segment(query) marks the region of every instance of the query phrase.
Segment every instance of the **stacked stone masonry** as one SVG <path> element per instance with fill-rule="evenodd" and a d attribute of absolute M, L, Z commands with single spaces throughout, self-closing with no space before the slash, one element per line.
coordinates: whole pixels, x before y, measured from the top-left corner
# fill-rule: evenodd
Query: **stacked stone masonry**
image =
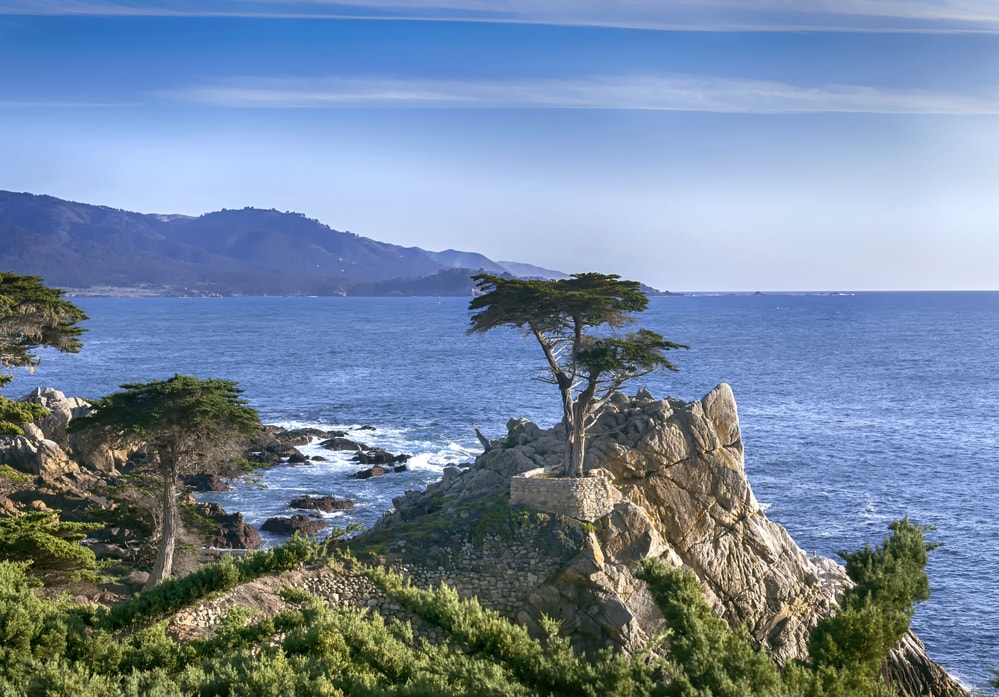
<path fill-rule="evenodd" d="M 464 598 L 476 597 L 483 607 L 494 610 L 513 620 L 523 608 L 530 594 L 565 562 L 545 556 L 531 541 L 536 533 L 534 526 L 528 526 L 521 535 L 509 540 L 497 534 L 487 534 L 479 545 L 468 541 L 455 551 L 445 551 L 435 564 L 391 564 L 391 568 L 421 588 L 432 589 L 443 583 L 452 587 Z M 271 616 L 293 604 L 280 599 L 279 592 L 284 586 L 294 586 L 321 598 L 331 607 L 367 609 L 386 617 L 412 622 L 415 635 L 437 642 L 443 639 L 440 629 L 427 625 L 386 595 L 362 574 L 341 564 L 309 571 L 298 571 L 258 580 L 179 613 L 172 620 L 171 631 L 174 636 L 184 638 L 201 638 L 213 631 L 234 606 L 255 607 L 259 618 Z"/>
<path fill-rule="evenodd" d="M 547 477 L 543 468 L 538 468 L 513 477 L 510 486 L 510 502 L 515 505 L 520 504 L 538 510 L 550 513 L 563 515 L 585 521 L 593 522 L 611 512 L 620 495 L 608 479 L 603 476 L 591 476 L 579 478 L 557 478 Z"/>

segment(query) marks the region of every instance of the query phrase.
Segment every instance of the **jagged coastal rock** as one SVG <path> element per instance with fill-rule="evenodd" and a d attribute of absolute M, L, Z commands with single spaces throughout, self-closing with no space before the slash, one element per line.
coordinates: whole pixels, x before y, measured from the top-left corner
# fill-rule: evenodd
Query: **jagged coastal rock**
<path fill-rule="evenodd" d="M 442 582 L 540 633 L 542 616 L 555 617 L 576 648 L 589 651 L 611 646 L 630 653 L 642 649 L 665 623 L 645 584 L 634 575 L 642 558 L 656 557 L 693 570 L 715 612 L 734 625 L 744 624 L 753 638 L 781 664 L 807 656 L 808 634 L 820 618 L 834 612 L 851 581 L 836 561 L 804 553 L 781 526 L 769 520 L 755 498 L 744 471 L 744 453 L 735 398 L 724 383 L 698 401 L 658 400 L 642 389 L 634 398 L 616 393 L 602 411 L 588 446 L 584 479 L 552 478 L 564 460 L 565 441 L 563 428 L 542 429 L 525 419 L 510 420 L 506 437 L 495 441 L 472 464 L 445 468 L 441 480 L 422 491 L 407 491 L 372 529 L 348 541 L 357 555 L 370 555 L 427 588 Z M 66 422 L 90 407 L 50 389 L 31 394 L 53 414 L 27 429 L 25 436 L 0 442 L 0 460 L 37 477 L 0 497 L 0 509 L 10 514 L 55 507 L 87 521 L 119 505 L 96 492 L 99 486 L 113 483 L 118 469 L 130 466 L 126 454 L 66 436 Z M 885 664 L 886 675 L 905 695 L 952 695 L 964 692 L 926 653 L 918 639 L 910 632 Z M 394 617 L 399 608 L 362 577 L 326 567 L 308 572 L 307 589 L 334 604 L 368 608 Z M 325 432 L 286 432 L 268 427 L 253 448 L 263 465 L 287 458 L 311 438 L 343 437 Z M 251 548 L 260 540 L 240 516 L 213 509 L 201 513 L 217 525 L 214 546 Z M 263 579 L 227 595 L 268 615 L 281 609 L 270 580 Z M 131 559 L 132 523 L 95 534 L 108 557 Z M 284 534 L 327 525 L 324 520 L 301 515 L 267 521 Z M 203 635 L 221 615 L 201 608 L 186 613 L 193 625 L 183 630 Z"/>
<path fill-rule="evenodd" d="M 831 559 L 806 555 L 779 524 L 769 521 L 754 496 L 744 471 L 743 446 L 735 400 L 729 385 L 721 384 L 699 401 L 657 400 L 644 390 L 632 399 L 618 393 L 607 405 L 593 431 L 585 463 L 588 474 L 608 487 L 607 511 L 580 524 L 576 533 L 551 535 L 543 524 L 529 525 L 529 533 L 502 540 L 468 564 L 469 549 L 452 547 L 451 557 L 428 562 L 419 558 L 427 549 L 411 542 L 396 549 L 396 560 L 418 580 L 453 582 L 459 589 L 481 585 L 480 600 L 490 605 L 489 583 L 473 578 L 490 567 L 490 557 L 518 569 L 516 557 L 542 559 L 515 581 L 517 592 L 499 591 L 492 605 L 538 630 L 542 614 L 562 620 L 563 631 L 578 648 L 593 650 L 610 644 L 628 652 L 640 649 L 663 625 L 663 619 L 644 584 L 633 576 L 639 559 L 656 556 L 695 571 L 714 610 L 732 624 L 745 624 L 753 638 L 781 663 L 807 656 L 808 634 L 820 617 L 833 613 L 850 581 L 842 567 Z M 423 493 L 411 492 L 395 500 L 396 512 L 383 518 L 371 534 L 386 541 L 429 516 L 467 516 L 469 502 L 509 492 L 513 477 L 559 468 L 565 446 L 560 427 L 546 431 L 525 420 L 510 421 L 508 437 L 484 452 L 468 470 L 446 469 L 442 480 Z M 886 664 L 887 676 L 907 694 L 943 695 L 962 691 L 946 672 L 927 657 L 919 640 L 910 633 Z M 544 479 L 538 479 L 537 501 L 521 500 L 528 509 L 571 521 L 557 497 L 544 492 Z M 434 539 L 438 549 L 447 549 L 447 540 Z M 515 550 L 507 560 L 504 550 Z"/>
<path fill-rule="evenodd" d="M 79 471 L 81 467 L 102 472 L 111 472 L 124 460 L 122 454 L 79 434 L 67 435 L 67 425 L 72 418 L 90 413 L 90 405 L 79 397 L 68 398 L 61 392 L 52 388 L 37 388 L 21 400 L 39 404 L 49 410 L 49 416 L 34 423 L 27 424 L 24 429 L 25 435 L 8 439 L 4 447 L 0 447 L 0 463 L 7 464 L 24 472 L 43 477 L 54 477 Z"/>

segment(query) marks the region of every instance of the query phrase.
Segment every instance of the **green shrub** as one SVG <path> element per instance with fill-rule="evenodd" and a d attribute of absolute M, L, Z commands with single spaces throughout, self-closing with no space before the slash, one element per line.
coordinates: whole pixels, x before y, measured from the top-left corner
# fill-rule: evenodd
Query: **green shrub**
<path fill-rule="evenodd" d="M 36 420 L 49 416 L 50 412 L 41 405 L 33 402 L 20 402 L 11 400 L 0 394 L 0 434 L 13 435 L 24 435 L 23 426 Z"/>
<path fill-rule="evenodd" d="M 820 622 L 812 637 L 813 659 L 789 664 L 782 675 L 768 654 L 756 650 L 745 628 L 734 630 L 712 614 L 695 575 L 657 560 L 646 561 L 639 572 L 668 621 L 668 630 L 644 652 L 629 656 L 607 650 L 589 656 L 575 653 L 556 620 L 541 618 L 545 636 L 533 639 L 524 628 L 443 585 L 433 590 L 418 589 L 386 569 L 357 566 L 387 595 L 419 618 L 421 627 L 442 640 L 432 643 L 410 624 L 351 608 L 332 608 L 294 588 L 282 592 L 302 603 L 271 618 L 255 619 L 248 608 L 233 608 L 207 639 L 183 642 L 170 638 L 161 616 L 259 575 L 281 572 L 315 557 L 320 545 L 297 537 L 284 547 L 221 560 L 181 579 L 171 580 L 106 614 L 37 596 L 26 563 L 0 562 L 0 696 L 36 695 L 161 697 L 253 695 L 462 697 L 469 695 L 516 697 L 659 697 L 886 697 L 892 693 L 877 674 L 883 658 L 905 629 L 915 603 L 926 596 L 924 528 L 904 520 L 893 525 L 882 546 L 843 556 L 857 585 L 847 591 L 839 614 Z M 661 640 L 668 642 L 669 659 L 661 659 Z"/>
<path fill-rule="evenodd" d="M 19 471 L 6 464 L 0 464 L 0 477 L 16 483 L 22 484 L 31 482 L 33 478 L 29 475 Z"/>
<path fill-rule="evenodd" d="M 306 602 L 314 596 L 303 589 L 291 585 L 282 587 L 279 591 L 279 596 L 287 602 L 296 603 Z"/>
<path fill-rule="evenodd" d="M 97 568 L 96 557 L 90 549 L 79 544 L 86 537 L 88 532 L 102 528 L 99 524 L 59 521 L 59 511 L 39 511 L 8 518 L 0 518 L 0 559 L 10 561 L 31 561 L 31 574 L 43 583 L 54 584 L 94 578 L 93 571 Z"/>
<path fill-rule="evenodd" d="M 661 689 L 652 678 L 657 665 L 650 655 L 631 659 L 609 650 L 588 657 L 575 654 L 565 639 L 555 636 L 557 625 L 549 624 L 550 634 L 546 643 L 531 638 L 524 626 L 515 624 L 494 611 L 482 608 L 476 598 L 461 600 L 455 590 L 443 585 L 431 591 L 416 588 L 397 575 L 380 568 L 368 570 L 369 578 L 390 596 L 422 618 L 444 629 L 467 656 L 493 663 L 508 682 L 528 689 L 527 694 L 541 694 L 554 696 L 601 695 L 613 694 L 619 696 L 659 694 Z"/>
<path fill-rule="evenodd" d="M 714 616 L 703 594 L 699 581 L 692 571 L 674 567 L 658 559 L 645 561 L 638 576 L 645 581 L 667 622 L 670 653 L 669 674 L 671 682 L 667 688 L 668 695 L 704 695 L 758 697 L 786 695 L 780 673 L 769 655 L 754 650 L 744 625 L 734 632 L 725 621 Z"/>
<path fill-rule="evenodd" d="M 275 574 L 294 569 L 317 558 L 319 546 L 316 541 L 296 535 L 283 545 L 237 557 L 229 556 L 201 567 L 186 576 L 168 579 L 161 584 L 136 596 L 131 600 L 110 610 L 104 621 L 105 628 L 112 631 L 150 622 L 189 606 L 213 594 L 228 590 L 240 584 L 268 574 Z"/>

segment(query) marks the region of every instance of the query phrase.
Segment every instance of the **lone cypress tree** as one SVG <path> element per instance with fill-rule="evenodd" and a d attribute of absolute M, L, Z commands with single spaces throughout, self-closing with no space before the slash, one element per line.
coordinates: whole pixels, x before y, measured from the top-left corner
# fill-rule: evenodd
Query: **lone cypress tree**
<path fill-rule="evenodd" d="M 259 430 L 260 422 L 257 413 L 240 398 L 241 390 L 231 381 L 176 375 L 168 380 L 126 384 L 119 386 L 124 390 L 93 402 L 93 414 L 72 420 L 69 425 L 70 432 L 93 431 L 113 443 L 121 445 L 145 443 L 156 458 L 157 473 L 162 481 L 161 499 L 162 515 L 158 525 L 159 542 L 157 556 L 147 585 L 152 588 L 171 574 L 179 522 L 177 504 L 177 481 L 180 474 L 217 469 L 232 461 L 238 454 L 240 445 Z"/>
<path fill-rule="evenodd" d="M 689 347 L 665 340 L 660 334 L 644 329 L 620 335 L 617 331 L 634 322 L 633 314 L 646 310 L 648 299 L 636 281 L 621 280 L 616 274 L 582 273 L 561 280 L 527 280 L 483 274 L 473 276 L 481 293 L 470 302 L 469 308 L 473 313 L 469 333 L 483 333 L 500 326 L 517 327 L 537 340 L 545 356 L 547 373 L 542 379 L 556 385 L 560 392 L 567 437 L 566 475 L 582 477 L 587 433 L 594 423 L 596 415 L 612 393 L 629 380 L 661 369 L 678 370 L 663 354 L 668 350 Z"/>

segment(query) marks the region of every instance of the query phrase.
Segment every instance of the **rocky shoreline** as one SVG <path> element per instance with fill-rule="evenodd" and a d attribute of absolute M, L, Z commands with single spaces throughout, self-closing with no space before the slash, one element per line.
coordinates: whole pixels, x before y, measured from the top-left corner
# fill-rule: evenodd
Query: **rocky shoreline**
<path fill-rule="evenodd" d="M 79 592 L 114 602 L 114 597 L 126 597 L 142 585 L 152 554 L 151 536 L 155 507 L 148 504 L 150 481 L 143 479 L 148 459 L 141 448 L 129 451 L 112 449 L 81 434 L 67 433 L 69 420 L 89 413 L 89 404 L 79 397 L 68 397 L 54 388 L 36 389 L 22 399 L 43 405 L 51 415 L 25 427 L 22 436 L 0 436 L 0 464 L 10 468 L 7 477 L 0 471 L 0 516 L 12 517 L 31 512 L 58 511 L 61 520 L 97 525 L 85 542 L 103 565 L 118 563 L 110 568 L 117 581 L 100 588 L 77 588 Z M 197 503 L 192 492 L 221 491 L 229 488 L 225 479 L 213 473 L 202 472 L 186 476 L 181 480 L 187 492 L 181 497 L 183 526 L 177 570 L 182 573 L 216 557 L 222 550 L 252 550 L 263 544 L 260 535 L 238 512 L 226 511 L 217 503 Z M 328 449 L 354 451 L 353 461 L 358 462 L 357 478 L 380 477 L 405 469 L 409 455 L 391 453 L 350 438 L 347 432 L 265 426 L 243 454 L 253 469 L 269 468 L 281 464 L 308 464 L 309 460 L 298 447 L 317 441 L 325 442 Z M 282 535 L 322 533 L 328 526 L 317 514 L 350 509 L 355 505 L 350 500 L 330 498 L 317 491 L 315 497 L 289 501 L 289 507 L 303 509 L 302 514 L 276 519 L 263 529 Z"/>
<path fill-rule="evenodd" d="M 617 393 L 602 412 L 589 447 L 585 469 L 608 491 L 606 507 L 592 516 L 552 509 L 542 498 L 519 505 L 509 503 L 513 478 L 533 470 L 556 471 L 563 460 L 564 437 L 559 428 L 545 430 L 525 420 L 511 420 L 506 438 L 490 442 L 487 450 L 468 466 L 445 468 L 441 480 L 422 491 L 410 491 L 394 500 L 394 508 L 371 529 L 346 542 L 356 557 L 394 568 L 423 588 L 443 583 L 541 634 L 542 617 L 555 617 L 578 650 L 591 651 L 610 646 L 627 653 L 638 651 L 665 627 L 663 617 L 637 573 L 639 561 L 652 556 L 694 571 L 714 612 L 734 626 L 745 625 L 754 642 L 781 665 L 807 656 L 809 633 L 821 617 L 835 612 L 850 581 L 841 564 L 803 552 L 780 525 L 768 520 L 745 477 L 743 445 L 736 404 L 730 388 L 721 384 L 699 401 L 657 400 L 642 390 L 634 398 Z M 109 495 L 137 455 L 115 452 L 65 433 L 67 421 L 87 408 L 84 402 L 47 389 L 33 394 L 53 415 L 0 445 L 0 460 L 32 479 L 19 487 L 1 477 L 0 510 L 6 516 L 33 510 L 62 509 L 64 518 L 117 521 L 95 534 L 91 543 L 133 575 L 103 589 L 99 602 L 112 602 L 140 580 L 142 519 L 126 497 Z M 955 681 L 927 656 L 917 637 L 909 633 L 884 664 L 885 675 L 907 695 L 964 694 Z M 230 599 L 268 615 L 283 607 L 270 579 L 263 579 L 175 617 L 172 626 L 178 637 L 209 633 Z M 333 447 L 390 459 L 342 433 L 288 431 L 267 426 L 248 454 L 256 466 L 270 466 L 302 455 L 296 446 L 322 438 Z M 370 608 L 391 617 L 395 611 L 365 580 L 342 572 L 301 571 L 300 586 L 336 605 Z M 239 514 L 200 509 L 190 498 L 185 528 L 250 547 L 252 538 Z M 307 527 L 311 511 L 348 502 L 306 496 L 295 519 Z M 232 538 L 219 534 L 228 526 Z"/>

